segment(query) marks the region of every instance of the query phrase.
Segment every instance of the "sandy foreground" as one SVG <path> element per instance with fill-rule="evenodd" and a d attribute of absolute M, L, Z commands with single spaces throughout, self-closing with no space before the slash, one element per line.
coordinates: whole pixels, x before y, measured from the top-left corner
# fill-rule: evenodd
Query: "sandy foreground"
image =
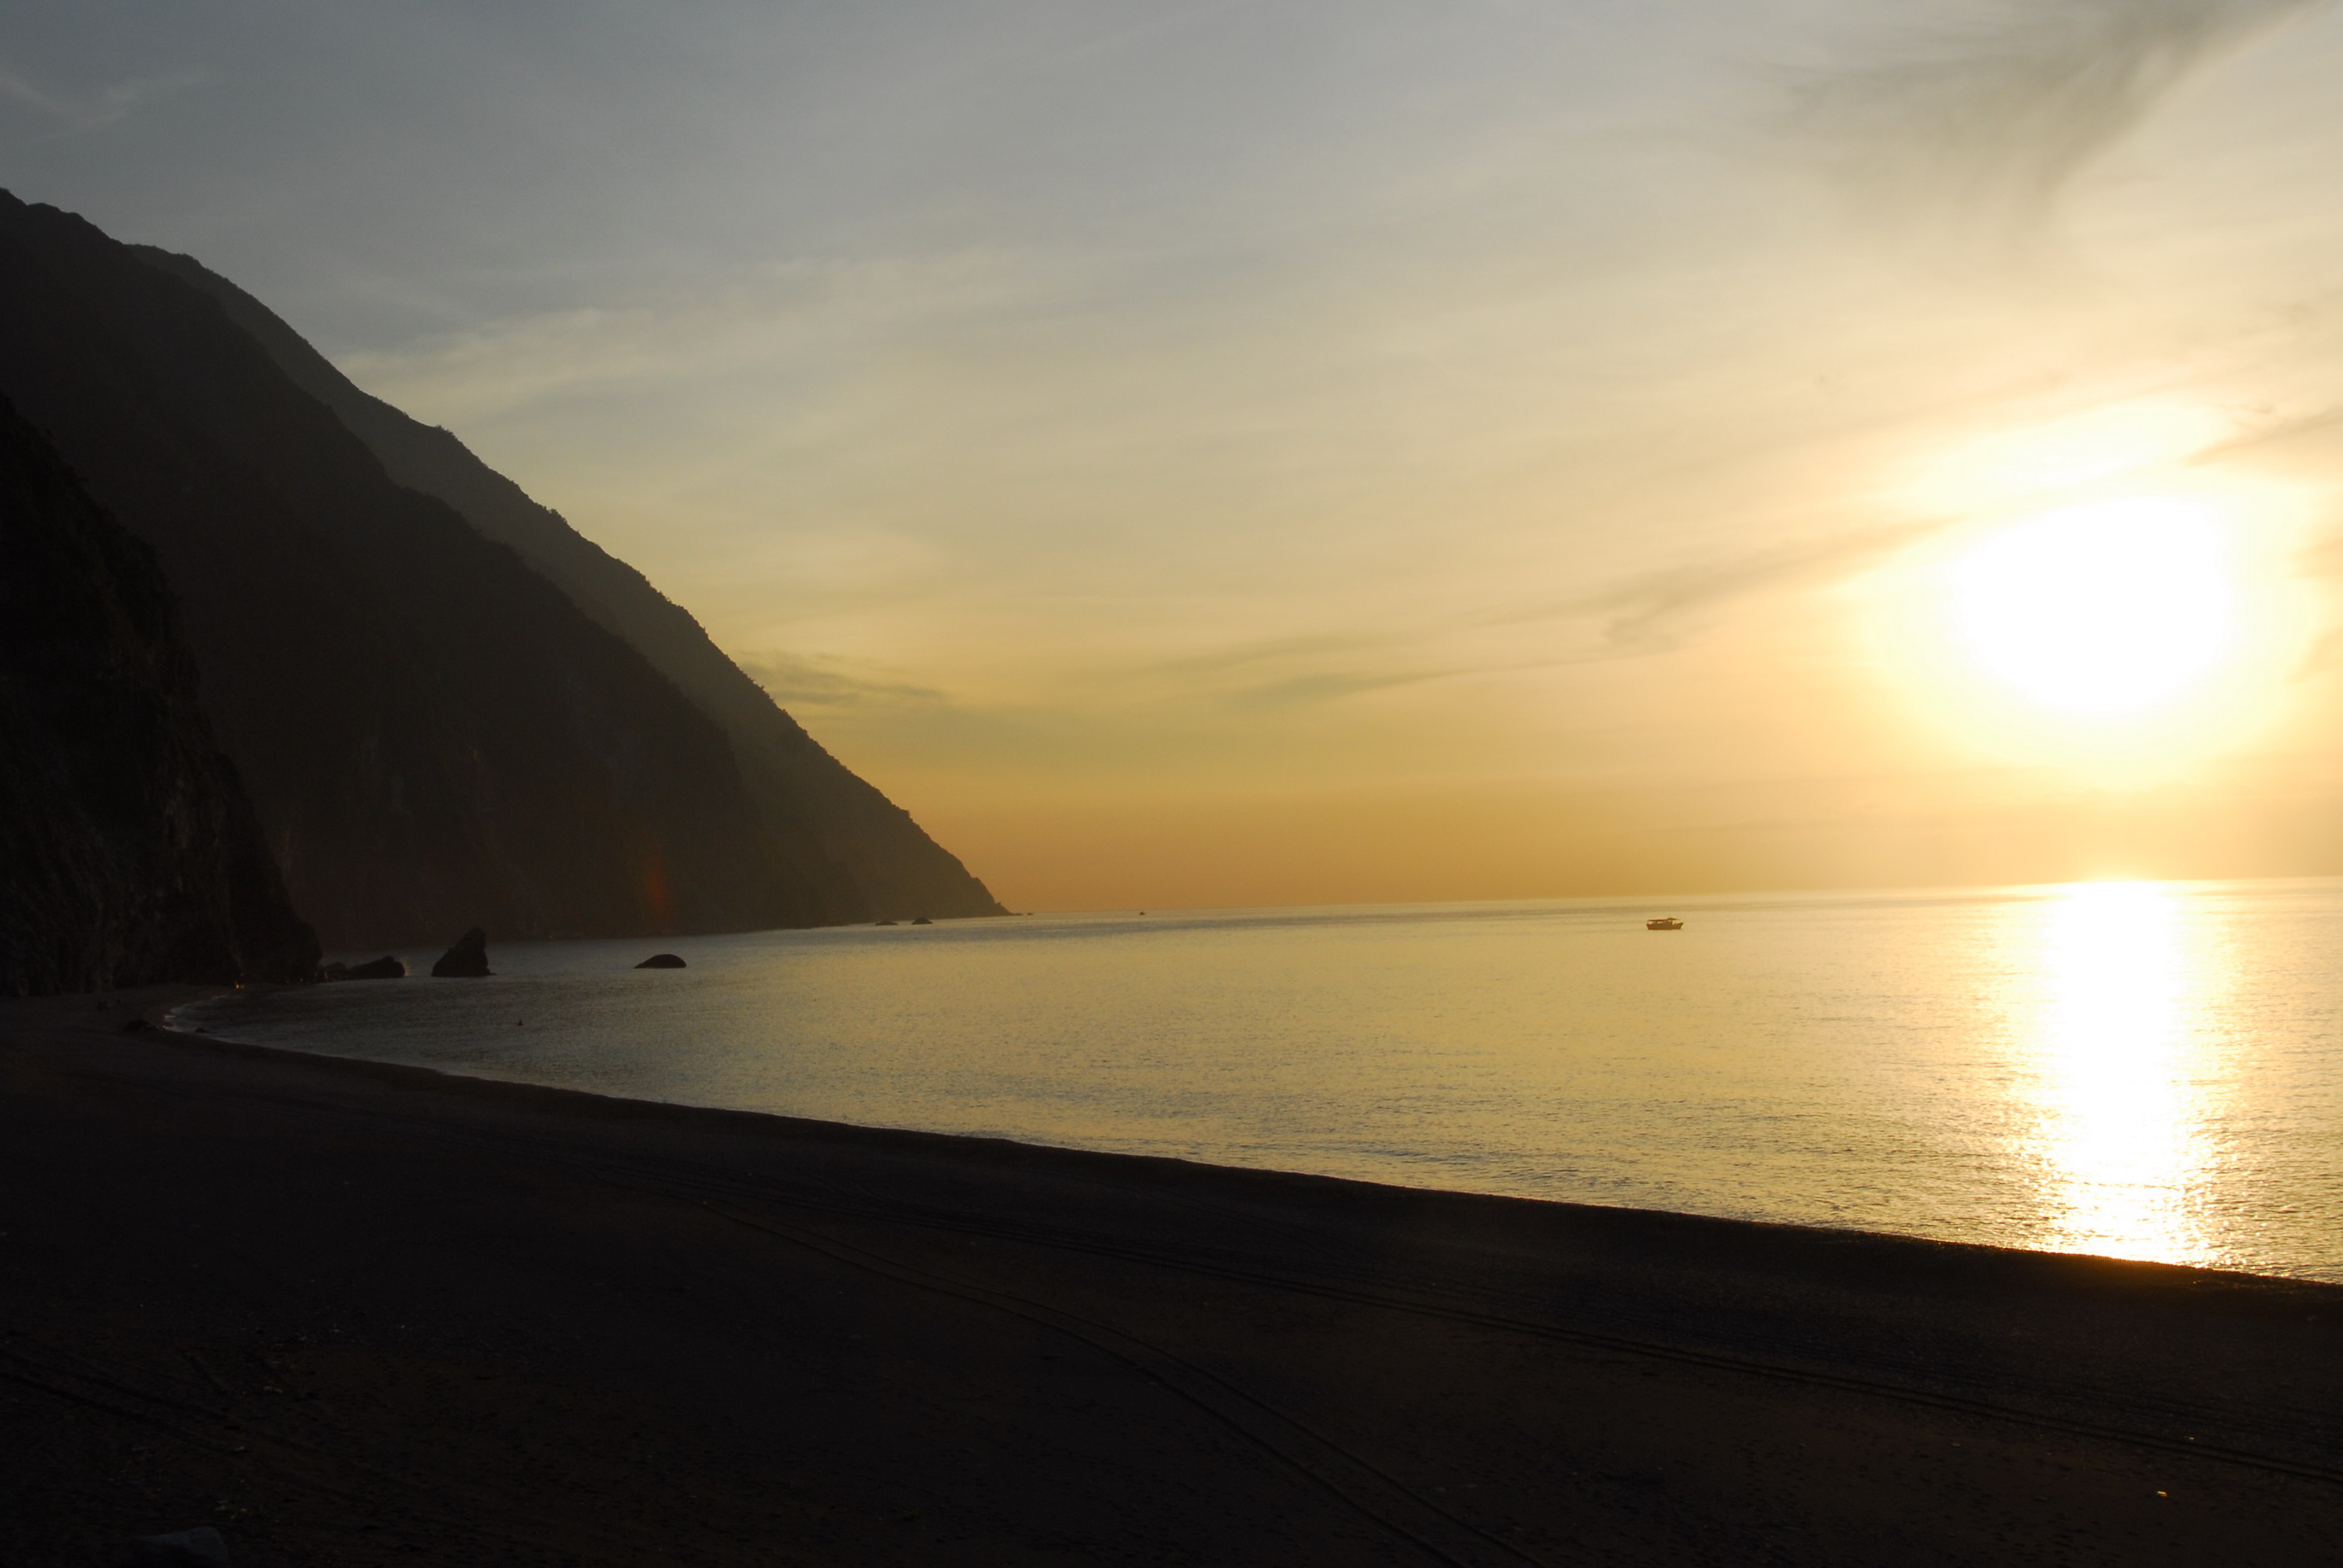
<path fill-rule="evenodd" d="M 2343 1289 L 2188 1270 L 1387 1187 L 602 1099 L 120 1029 L 186 992 L 0 1006 L 0 1563 L 96 1564 L 131 1536 L 213 1523 L 245 1567 L 397 1564 L 1176 1564 L 2331 1563 L 2343 1559 Z"/>

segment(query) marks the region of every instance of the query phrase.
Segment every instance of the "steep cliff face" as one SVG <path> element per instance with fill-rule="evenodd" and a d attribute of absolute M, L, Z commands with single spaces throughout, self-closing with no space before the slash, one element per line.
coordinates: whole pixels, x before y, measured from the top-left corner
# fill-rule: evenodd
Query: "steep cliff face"
<path fill-rule="evenodd" d="M 510 546 L 599 624 L 627 640 L 727 732 L 750 790 L 770 811 L 810 824 L 827 853 L 847 869 L 876 914 L 886 917 L 986 915 L 1005 912 L 982 884 L 883 794 L 838 762 L 715 645 L 690 614 L 664 597 L 635 568 L 609 555 L 476 457 L 452 433 L 421 423 L 354 385 L 261 302 L 187 256 L 144 246 L 133 248 L 154 266 L 209 293 L 297 385 L 325 404 L 368 447 L 397 482 L 446 501 L 488 537 Z"/>
<path fill-rule="evenodd" d="M 153 548 L 179 601 L 220 745 L 237 764 L 295 903 L 335 946 L 438 940 L 478 923 L 502 937 L 759 928 L 866 918 L 868 906 L 808 822 L 764 809 L 749 795 L 727 737 L 664 676 L 503 545 L 485 538 L 445 502 L 397 484 L 337 416 L 294 382 L 211 296 L 157 268 L 74 216 L 0 196 L 0 390 L 45 433 L 98 502 Z"/>
<path fill-rule="evenodd" d="M 292 980 L 316 970 L 318 943 L 293 910 L 234 768 L 219 750 L 197 700 L 196 663 L 179 637 L 175 605 L 154 556 L 94 504 L 61 458 L 11 407 L 0 402 L 0 996 L 84 991 L 168 981 Z"/>

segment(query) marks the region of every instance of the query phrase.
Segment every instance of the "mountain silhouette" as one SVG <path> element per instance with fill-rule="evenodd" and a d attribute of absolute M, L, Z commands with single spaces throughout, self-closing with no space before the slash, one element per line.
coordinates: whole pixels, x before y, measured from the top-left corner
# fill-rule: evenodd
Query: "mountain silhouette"
<path fill-rule="evenodd" d="M 751 794 L 770 812 L 810 824 L 826 855 L 845 866 L 874 914 L 890 918 L 987 915 L 1005 912 L 982 884 L 883 794 L 837 761 L 716 645 L 689 613 L 663 596 L 641 573 L 578 534 L 566 520 L 477 457 L 452 432 L 424 424 L 359 388 L 259 300 L 188 256 L 152 247 L 132 246 L 149 263 L 211 294 L 296 384 L 325 404 L 369 447 L 396 482 L 446 501 L 488 538 L 508 545 L 598 623 L 628 641 L 727 732 Z"/>
<path fill-rule="evenodd" d="M 64 457 L 95 500 L 152 548 L 178 601 L 218 745 L 236 763 L 294 904 L 336 948 L 437 940 L 478 924 L 500 939 L 752 929 L 870 919 L 873 900 L 804 804 L 769 783 L 751 788 L 727 730 L 628 639 L 441 498 L 403 484 L 338 413 L 302 387 L 210 289 L 68 214 L 0 194 L 0 390 Z"/>
<path fill-rule="evenodd" d="M 234 767 L 217 748 L 197 699 L 197 664 L 180 637 L 173 598 L 152 552 L 104 513 L 46 441 L 0 401 L 0 996 L 89 991 L 173 980 L 238 982 L 305 979 L 317 967 L 317 940 L 296 915 Z"/>

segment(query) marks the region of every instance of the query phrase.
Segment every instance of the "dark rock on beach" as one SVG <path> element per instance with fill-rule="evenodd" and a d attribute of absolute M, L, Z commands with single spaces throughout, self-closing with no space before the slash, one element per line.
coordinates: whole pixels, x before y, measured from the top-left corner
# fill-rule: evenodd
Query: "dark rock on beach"
<path fill-rule="evenodd" d="M 482 928 L 474 927 L 464 933 L 434 965 L 431 973 L 434 978 L 477 978 L 489 976 L 492 972 L 488 967 L 486 933 Z"/>
<path fill-rule="evenodd" d="M 662 952 L 651 956 L 634 967 L 638 969 L 682 969 L 687 967 L 686 961 L 679 955 Z"/>
<path fill-rule="evenodd" d="M 307 980 L 315 970 L 318 944 L 293 910 L 236 769 L 216 743 L 173 595 L 153 553 L 98 506 L 45 437 L 0 401 L 0 996 L 98 990 L 171 980 L 226 982 Z"/>

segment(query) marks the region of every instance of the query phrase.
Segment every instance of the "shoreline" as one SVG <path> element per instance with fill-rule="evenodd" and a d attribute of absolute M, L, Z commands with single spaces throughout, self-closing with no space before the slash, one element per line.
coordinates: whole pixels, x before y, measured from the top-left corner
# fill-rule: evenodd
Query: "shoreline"
<path fill-rule="evenodd" d="M 2286 1278 L 1440 1190 L 627 1100 L 170 1032 L 127 1034 L 82 998 L 0 1009 L 5 1339 L 13 1450 L 41 1454 L 36 1561 L 98 1561 L 106 1541 L 214 1523 L 248 1564 L 401 1562 L 1828 1562 L 2017 1560 L 2063 1536 L 2076 1562 L 2316 1561 L 2343 1514 L 2343 1287 Z M 149 1010 L 196 1000 L 196 987 L 122 1000 Z"/>
<path fill-rule="evenodd" d="M 233 1040 L 174 1022 L 180 1010 L 232 994 L 230 988 L 213 987 L 199 995 L 146 1011 L 158 1031 L 201 1045 L 287 1058 L 338 1062 L 423 1074 L 430 1080 L 538 1091 L 594 1101 L 753 1118 L 803 1131 L 833 1130 L 841 1134 L 893 1135 L 967 1146 L 997 1145 L 1011 1149 L 1106 1160 L 1157 1162 L 1236 1177 L 1264 1175 L 1446 1197 L 1534 1204 L 1576 1211 L 1598 1211 L 1818 1236 L 1845 1236 L 1891 1243 L 1910 1243 L 2024 1257 L 2067 1258 L 2147 1269 L 2176 1269 L 2194 1274 L 2323 1286 L 2343 1292 L 2343 1281 L 2323 1280 L 2315 1275 L 2228 1268 L 1931 1237 L 1914 1232 L 1756 1218 L 1581 1200 L 1544 1198 L 1297 1170 L 1283 1166 L 1231 1164 L 1187 1156 L 1081 1147 L 995 1133 L 972 1133 L 794 1115 L 787 1112 L 612 1094 L 517 1078 L 502 1078 L 442 1068 Z M 246 988 L 265 991 L 297 988 L 273 986 Z"/>
<path fill-rule="evenodd" d="M 1048 1141 L 1049 1134 L 907 1124 L 885 1121 L 860 1121 L 707 1101 L 669 1100 L 578 1088 L 537 1077 L 512 1076 L 327 1050 L 237 1040 L 176 1021 L 185 1010 L 247 991 L 249 1003 L 257 1007 L 272 993 L 303 991 L 303 986 L 260 985 L 245 988 L 211 987 L 153 1010 L 159 1028 L 223 1044 L 249 1044 L 255 1049 L 323 1060 L 407 1067 L 447 1079 L 558 1090 L 595 1098 L 765 1117 L 805 1126 L 828 1125 L 874 1132 L 899 1131 L 944 1139 L 1001 1142 L 1137 1160 L 1165 1159 L 1210 1170 L 1292 1174 L 1463 1197 L 1501 1197 L 1534 1202 L 1717 1220 L 1732 1223 L 1978 1248 L 1984 1251 L 2093 1258 L 2343 1287 L 2343 1264 L 2321 1257 L 2309 1262 L 2276 1257 L 2227 1263 L 2155 1260 L 1955 1234 L 1937 1234 L 1809 1216 L 1773 1217 L 1758 1212 L 1722 1212 L 1583 1196 L 1554 1195 L 1519 1187 L 1453 1185 L 1441 1181 L 1444 1172 L 1413 1181 L 1405 1171 L 1343 1170 L 1339 1160 L 1315 1170 L 1281 1163 L 1240 1163 L 1202 1153 L 1167 1152 L 1141 1139 L 1121 1147 Z"/>

